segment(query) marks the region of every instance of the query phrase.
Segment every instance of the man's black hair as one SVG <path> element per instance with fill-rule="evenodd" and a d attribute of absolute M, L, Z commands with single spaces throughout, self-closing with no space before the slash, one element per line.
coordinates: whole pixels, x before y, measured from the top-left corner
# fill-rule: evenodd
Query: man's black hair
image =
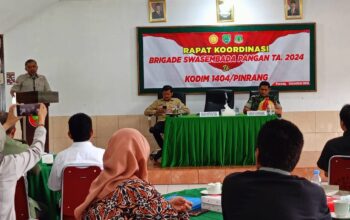
<path fill-rule="evenodd" d="M 290 172 L 294 169 L 296 165 L 299 160 L 302 150 L 304 142 L 302 134 L 298 127 L 289 121 L 281 119 L 275 119 L 264 124 L 261 129 L 258 135 L 257 146 L 259 151 L 257 160 L 261 166 L 266 167 L 275 168 L 283 170 Z"/>
<path fill-rule="evenodd" d="M 71 116 L 68 122 L 69 126 L 69 131 L 74 142 L 78 142 L 87 141 L 90 139 L 92 130 L 92 122 L 91 118 L 87 115 L 83 113 L 78 113 L 72 116 Z"/>
<path fill-rule="evenodd" d="M 348 104 L 347 104 L 343 106 L 339 114 L 340 118 L 340 119 L 344 124 L 347 130 L 349 130 L 350 128 L 350 105 Z"/>
<path fill-rule="evenodd" d="M 163 85 L 162 92 L 165 91 L 169 91 L 170 89 L 170 92 L 173 92 L 173 90 L 172 86 L 168 85 L 165 85 L 164 87 Z"/>
<path fill-rule="evenodd" d="M 269 89 L 271 87 L 269 82 L 267 81 L 262 81 L 261 83 L 260 81 L 259 88 L 262 86 L 268 86 Z"/>
<path fill-rule="evenodd" d="M 26 64 L 33 63 L 37 64 L 36 60 L 32 59 L 28 59 L 25 63 L 25 67 L 26 66 L 28 65 Z"/>

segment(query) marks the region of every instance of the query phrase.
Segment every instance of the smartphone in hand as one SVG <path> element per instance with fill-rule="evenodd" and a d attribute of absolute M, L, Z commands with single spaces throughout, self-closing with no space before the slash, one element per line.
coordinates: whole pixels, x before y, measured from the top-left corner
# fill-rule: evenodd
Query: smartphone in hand
<path fill-rule="evenodd" d="M 36 103 L 32 103 L 34 104 L 18 104 L 16 107 L 17 112 L 17 116 L 37 116 L 38 114 L 38 110 L 40 106 L 40 104 Z"/>
<path fill-rule="evenodd" d="M 187 213 L 191 216 L 198 216 L 209 211 L 208 209 L 197 209 L 195 210 L 191 210 Z"/>

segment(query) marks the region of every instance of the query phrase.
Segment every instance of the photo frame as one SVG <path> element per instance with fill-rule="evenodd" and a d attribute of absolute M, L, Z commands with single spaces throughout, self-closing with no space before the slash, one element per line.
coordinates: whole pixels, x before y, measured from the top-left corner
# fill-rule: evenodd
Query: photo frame
<path fill-rule="evenodd" d="M 234 20 L 234 13 L 233 4 L 233 0 L 216 0 L 217 18 L 217 22 L 233 22 Z"/>
<path fill-rule="evenodd" d="M 285 10 L 285 19 L 289 20 L 290 19 L 302 19 L 303 17 L 303 5 L 302 0 L 284 0 Z"/>
<path fill-rule="evenodd" d="M 166 22 L 167 18 L 166 17 L 166 0 L 150 0 L 148 1 L 149 11 L 149 22 Z"/>

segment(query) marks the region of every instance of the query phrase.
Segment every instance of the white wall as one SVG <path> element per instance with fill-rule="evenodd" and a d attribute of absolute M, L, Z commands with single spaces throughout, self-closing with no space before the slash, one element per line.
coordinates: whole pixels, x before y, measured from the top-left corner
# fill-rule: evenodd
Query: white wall
<path fill-rule="evenodd" d="M 61 1 L 19 24 L 4 33 L 5 63 L 7 72 L 14 71 L 18 75 L 24 72 L 24 61 L 29 58 L 37 59 L 39 66 L 39 73 L 45 74 L 50 82 L 52 89 L 60 92 L 60 103 L 51 105 L 51 115 L 70 115 L 79 111 L 94 115 L 142 114 L 145 107 L 154 100 L 156 96 L 138 96 L 137 53 L 136 26 L 151 26 L 216 25 L 216 0 L 167 0 L 167 7 L 168 23 L 148 23 L 148 15 L 147 0 L 85 0 L 83 1 Z M 350 19 L 350 0 L 304 0 L 304 19 L 287 21 L 284 18 L 284 9 L 283 0 L 235 0 L 235 22 L 231 25 L 242 24 L 253 24 L 299 22 L 317 22 L 317 92 L 304 92 L 282 93 L 280 99 L 285 111 L 337 110 L 345 103 L 350 102 L 348 93 L 350 80 L 348 54 L 348 41 L 350 32 L 347 26 Z M 195 112 L 201 111 L 204 106 L 204 95 L 188 95 L 188 106 Z M 248 94 L 238 94 L 235 99 L 241 110 L 247 98 Z"/>

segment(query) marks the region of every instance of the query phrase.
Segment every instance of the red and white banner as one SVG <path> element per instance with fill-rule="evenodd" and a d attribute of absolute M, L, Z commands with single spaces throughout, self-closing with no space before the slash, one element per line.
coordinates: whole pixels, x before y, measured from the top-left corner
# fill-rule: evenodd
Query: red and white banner
<path fill-rule="evenodd" d="M 169 84 L 176 88 L 227 87 L 246 87 L 257 86 L 261 81 L 265 80 L 276 86 L 310 86 L 310 30 L 306 28 L 299 30 L 279 30 L 227 32 L 195 32 L 163 33 L 142 33 L 143 57 L 143 89 L 160 88 L 165 84 Z"/>

